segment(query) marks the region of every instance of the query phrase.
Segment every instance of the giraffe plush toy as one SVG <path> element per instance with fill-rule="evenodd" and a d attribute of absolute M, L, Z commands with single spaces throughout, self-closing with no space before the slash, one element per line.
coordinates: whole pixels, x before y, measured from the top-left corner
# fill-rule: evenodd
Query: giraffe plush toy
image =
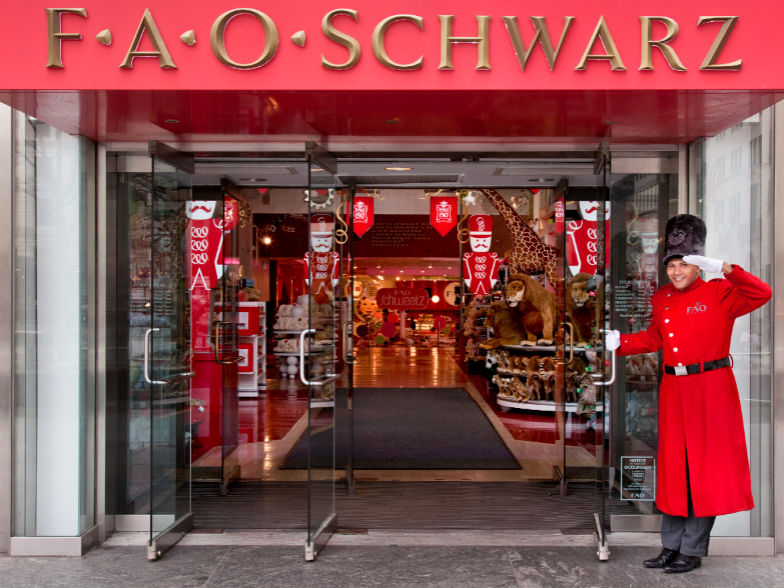
<path fill-rule="evenodd" d="M 555 270 L 558 253 L 557 249 L 542 242 L 537 234 L 518 214 L 510 204 L 495 190 L 484 188 L 480 190 L 501 215 L 508 229 L 513 237 L 513 247 L 510 254 L 510 274 L 521 273 L 530 275 L 544 273 L 550 285 L 554 286 L 556 282 Z"/>

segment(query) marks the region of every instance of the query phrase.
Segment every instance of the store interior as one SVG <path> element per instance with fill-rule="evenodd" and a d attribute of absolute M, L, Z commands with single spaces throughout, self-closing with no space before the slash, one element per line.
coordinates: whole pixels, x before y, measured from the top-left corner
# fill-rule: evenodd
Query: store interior
<path fill-rule="evenodd" d="M 414 525 L 478 528 L 541 526 L 529 505 L 559 497 L 563 502 L 544 505 L 561 529 L 590 526 L 602 469 L 602 446 L 606 434 L 601 391 L 592 383 L 603 375 L 596 324 L 602 319 L 601 282 L 596 280 L 596 227 L 601 217 L 609 234 L 609 204 L 601 212 L 602 176 L 593 173 L 593 160 L 587 157 L 555 162 L 463 164 L 463 176 L 449 178 L 450 164 L 374 162 L 380 171 L 350 170 L 341 178 L 352 185 L 327 186 L 304 164 L 197 160 L 188 204 L 209 203 L 208 224 L 221 220 L 223 274 L 207 289 L 208 306 L 201 306 L 191 284 L 190 311 L 224 309 L 234 295 L 239 325 L 233 342 L 243 359 L 231 366 L 206 342 L 209 366 L 192 380 L 189 432 L 195 528 L 295 528 L 304 524 L 308 501 L 291 499 L 306 491 L 307 480 L 335 477 L 343 523 L 360 527 Z M 533 239 L 545 252 L 559 251 L 552 264 L 515 274 L 520 239 Z M 333 263 L 319 281 L 305 258 L 315 253 L 313 236 L 324 233 Z M 510 286 L 520 281 L 536 296 L 514 317 Z M 478 500 L 523 505 L 495 510 L 492 516 L 479 521 L 469 507 Z M 334 458 L 324 462 L 309 443 L 325 432 L 334 436 Z M 442 508 L 451 492 L 468 492 L 460 523 Z M 346 216 L 348 203 L 363 199 L 372 209 L 369 220 Z M 446 198 L 454 206 L 449 226 L 439 226 L 437 204 Z M 493 255 L 487 274 L 476 273 L 469 256 Z M 325 387 L 304 384 L 333 372 L 340 378 Z M 488 181 L 496 187 L 462 188 L 445 182 Z M 199 319 L 191 317 L 191 338 L 196 342 Z M 615 509 L 636 512 L 634 505 L 617 503 Z M 300 335 L 315 326 L 312 342 Z M 131 281 L 141 270 L 131 262 Z M 575 281 L 582 298 L 571 295 Z"/>

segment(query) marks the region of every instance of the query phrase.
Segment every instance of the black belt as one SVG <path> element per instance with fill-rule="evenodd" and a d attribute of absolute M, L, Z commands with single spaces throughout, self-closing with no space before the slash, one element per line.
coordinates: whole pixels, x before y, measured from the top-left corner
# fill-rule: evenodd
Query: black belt
<path fill-rule="evenodd" d="M 664 366 L 664 372 L 667 374 L 680 376 L 697 374 L 703 372 L 725 367 L 731 367 L 732 363 L 731 357 L 728 356 L 721 359 L 705 362 L 703 364 L 697 363 L 686 365 L 671 366 L 667 365 Z"/>

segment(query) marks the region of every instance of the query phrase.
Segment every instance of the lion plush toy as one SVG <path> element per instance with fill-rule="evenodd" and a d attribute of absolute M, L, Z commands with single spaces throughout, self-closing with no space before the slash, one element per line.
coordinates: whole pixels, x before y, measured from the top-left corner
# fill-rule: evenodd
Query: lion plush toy
<path fill-rule="evenodd" d="M 525 329 L 525 339 L 530 343 L 534 342 L 545 345 L 551 345 L 554 340 L 554 326 L 556 314 L 556 303 L 554 295 L 546 290 L 537 280 L 525 274 L 516 274 L 511 276 L 505 288 L 505 297 L 508 305 L 517 312 Z"/>
<path fill-rule="evenodd" d="M 510 309 L 504 301 L 498 301 L 492 303 L 484 324 L 493 328 L 495 337 L 484 342 L 480 346 L 481 348 L 492 349 L 504 345 L 519 345 L 526 335 L 526 331 L 520 322 L 518 314 Z"/>
<path fill-rule="evenodd" d="M 596 315 L 596 305 L 594 297 L 590 295 L 587 285 L 592 276 L 586 273 L 582 272 L 572 277 L 567 281 L 566 290 L 566 310 L 567 316 L 573 326 L 573 343 L 583 345 L 591 341 L 593 337 L 593 327 Z"/>

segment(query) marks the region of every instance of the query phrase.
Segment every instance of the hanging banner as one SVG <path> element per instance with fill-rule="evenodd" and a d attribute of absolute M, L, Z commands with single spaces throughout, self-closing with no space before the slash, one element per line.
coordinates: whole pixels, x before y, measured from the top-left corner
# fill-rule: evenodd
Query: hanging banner
<path fill-rule="evenodd" d="M 432 196 L 430 199 L 430 220 L 431 224 L 439 233 L 443 237 L 456 225 L 457 219 L 457 196 Z"/>
<path fill-rule="evenodd" d="M 371 196 L 355 196 L 353 207 L 353 230 L 357 237 L 361 238 L 374 224 L 374 198 Z"/>
<path fill-rule="evenodd" d="M 563 234 L 565 226 L 565 205 L 564 198 L 562 197 L 555 202 L 555 216 L 556 234 Z"/>
<path fill-rule="evenodd" d="M 239 204 L 238 200 L 227 196 L 224 200 L 224 231 L 231 231 L 236 227 L 239 221 Z"/>

